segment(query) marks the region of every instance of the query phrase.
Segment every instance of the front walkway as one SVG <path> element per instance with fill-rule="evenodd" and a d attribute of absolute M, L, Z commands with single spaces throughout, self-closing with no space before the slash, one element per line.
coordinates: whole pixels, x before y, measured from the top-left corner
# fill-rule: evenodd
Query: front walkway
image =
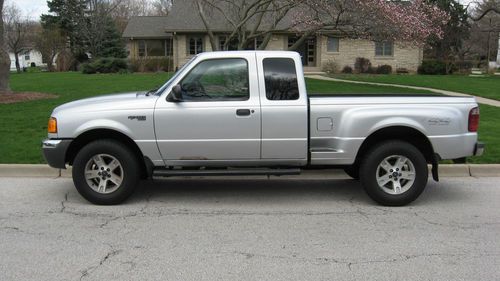
<path fill-rule="evenodd" d="M 430 91 L 446 95 L 455 96 L 471 96 L 473 95 L 456 92 L 438 89 L 423 87 L 403 85 L 392 84 L 371 82 L 357 81 L 347 80 L 328 77 L 320 75 L 306 75 L 307 78 L 322 80 L 340 82 L 350 83 L 357 84 L 363 84 L 379 86 L 390 86 L 394 87 L 405 88 Z M 475 96 L 477 102 L 483 104 L 500 107 L 500 101 L 486 98 Z"/>

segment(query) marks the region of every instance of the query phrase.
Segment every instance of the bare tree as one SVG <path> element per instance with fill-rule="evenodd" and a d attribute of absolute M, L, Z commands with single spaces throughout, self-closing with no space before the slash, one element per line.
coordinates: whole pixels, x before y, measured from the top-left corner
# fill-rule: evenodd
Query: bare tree
<path fill-rule="evenodd" d="M 32 47 L 32 40 L 33 38 L 32 33 L 34 25 L 33 23 L 27 19 L 23 19 L 20 11 L 14 4 L 9 6 L 5 7 L 5 36 L 8 49 L 14 54 L 16 68 L 18 73 L 20 73 L 21 69 L 19 60 L 19 56 L 22 52 L 30 50 Z"/>
<path fill-rule="evenodd" d="M 4 39 L 4 22 L 3 24 L 4 13 L 3 8 L 4 4 L 4 0 L 0 0 L 0 93 L 6 93 L 10 92 L 9 81 L 10 63 L 10 59 L 8 54 L 6 50 L 6 47 Z"/>
<path fill-rule="evenodd" d="M 110 11 L 110 15 L 113 19 L 119 30 L 122 31 L 124 30 L 128 22 L 131 17 L 140 16 L 148 16 L 154 14 L 154 10 L 153 3 L 149 0 L 114 0 L 111 2 L 114 7 L 115 8 Z"/>
<path fill-rule="evenodd" d="M 152 10 L 153 15 L 158 16 L 167 16 L 172 6 L 172 0 L 155 0 L 152 2 L 153 12 Z"/>
<path fill-rule="evenodd" d="M 218 50 L 219 48 L 216 43 L 211 20 L 217 17 L 222 17 L 226 25 L 230 30 L 226 37 L 222 48 L 227 49 L 232 42 L 237 42 L 237 48 L 242 50 L 259 38 L 261 42 L 257 49 L 265 49 L 274 32 L 289 30 L 294 27 L 291 24 L 283 27 L 279 27 L 292 8 L 297 6 L 297 2 L 293 1 L 271 0 L 238 0 L 234 1 L 218 0 L 196 0 L 195 5 L 199 15 L 208 33 L 213 50 Z"/>
<path fill-rule="evenodd" d="M 500 34 L 500 0 L 485 0 L 477 4 L 476 8 L 471 12 L 469 17 L 473 22 L 471 29 L 471 38 L 466 43 L 467 48 L 470 50 L 470 56 L 481 61 L 490 61 L 495 58 L 498 48 L 498 41 Z"/>
<path fill-rule="evenodd" d="M 57 28 L 42 28 L 38 28 L 37 36 L 35 42 L 35 46 L 37 50 L 41 53 L 43 58 L 46 62 L 48 68 L 51 72 L 55 70 L 53 63 L 56 56 L 61 52 L 66 49 L 67 45 L 67 41 L 66 37 L 62 36 L 62 32 Z"/>

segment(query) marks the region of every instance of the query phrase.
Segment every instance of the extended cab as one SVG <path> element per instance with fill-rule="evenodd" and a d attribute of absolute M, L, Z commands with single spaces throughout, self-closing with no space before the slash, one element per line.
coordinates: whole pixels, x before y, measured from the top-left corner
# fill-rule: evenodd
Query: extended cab
<path fill-rule="evenodd" d="M 43 154 L 51 167 L 63 169 L 72 164 L 74 184 L 81 195 L 95 204 L 114 204 L 122 202 L 133 192 L 140 179 L 154 176 L 229 175 L 283 175 L 300 173 L 302 168 L 321 168 L 330 167 L 343 169 L 352 177 L 360 180 L 369 196 L 377 202 L 386 205 L 404 205 L 416 199 L 426 187 L 428 176 L 428 164 L 432 165 L 432 176 L 438 181 L 438 161 L 444 159 L 458 159 L 482 153 L 484 145 L 478 142 L 479 109 L 474 97 L 451 97 L 423 95 L 381 95 L 377 96 L 335 95 L 308 95 L 299 54 L 292 52 L 255 51 L 211 52 L 198 55 L 193 58 L 160 88 L 154 91 L 103 96 L 71 102 L 57 107 L 49 119 L 48 138 L 43 143 Z"/>

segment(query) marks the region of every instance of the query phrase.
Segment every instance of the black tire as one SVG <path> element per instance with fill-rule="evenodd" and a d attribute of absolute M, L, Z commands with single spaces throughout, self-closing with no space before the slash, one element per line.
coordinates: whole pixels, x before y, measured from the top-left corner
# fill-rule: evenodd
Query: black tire
<path fill-rule="evenodd" d="M 92 203 L 100 205 L 111 205 L 118 204 L 126 200 L 134 191 L 140 179 L 140 167 L 137 158 L 131 150 L 126 145 L 114 140 L 100 140 L 89 143 L 79 151 L 74 160 L 72 173 L 74 185 L 79 193 L 87 200 Z M 123 173 L 121 176 L 122 180 L 120 184 L 115 186 L 116 190 L 106 194 L 95 191 L 87 182 L 85 175 L 86 164 L 92 159 L 92 156 L 103 154 L 109 155 L 117 159 L 121 165 Z"/>
<path fill-rule="evenodd" d="M 359 174 L 359 165 L 355 164 L 352 165 L 344 168 L 344 171 L 347 175 L 356 180 L 359 180 L 360 175 Z"/>
<path fill-rule="evenodd" d="M 368 152 L 361 163 L 360 170 L 360 179 L 363 186 L 369 197 L 381 205 L 390 206 L 402 206 L 408 204 L 418 198 L 425 188 L 428 180 L 428 168 L 427 163 L 422 153 L 414 146 L 408 143 L 401 141 L 387 141 L 377 145 Z M 383 160 L 394 155 L 406 157 L 413 165 L 415 174 L 413 183 L 407 182 L 399 176 L 399 180 L 406 184 L 407 191 L 397 194 L 391 194 L 385 191 L 382 186 L 386 187 L 391 186 L 395 190 L 394 183 L 380 186 L 377 180 L 378 167 Z M 394 179 L 391 175 L 392 181 L 397 181 L 398 178 Z M 388 178 L 392 173 L 387 172 Z M 406 170 L 410 165 L 406 165 Z M 382 173 L 385 170 L 381 169 Z"/>

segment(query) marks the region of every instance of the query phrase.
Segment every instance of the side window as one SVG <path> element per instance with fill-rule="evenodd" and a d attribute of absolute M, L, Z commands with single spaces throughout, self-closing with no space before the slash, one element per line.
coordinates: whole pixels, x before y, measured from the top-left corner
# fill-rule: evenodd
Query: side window
<path fill-rule="evenodd" d="M 299 94 L 295 63 L 293 59 L 287 58 L 267 58 L 263 60 L 263 65 L 266 93 L 267 100 L 296 100 L 299 98 Z"/>
<path fill-rule="evenodd" d="M 206 60 L 201 62 L 193 68 L 187 76 L 180 83 L 183 95 L 184 101 L 241 101 L 249 99 L 249 84 L 248 65 L 246 60 L 237 58 L 221 59 Z"/>

